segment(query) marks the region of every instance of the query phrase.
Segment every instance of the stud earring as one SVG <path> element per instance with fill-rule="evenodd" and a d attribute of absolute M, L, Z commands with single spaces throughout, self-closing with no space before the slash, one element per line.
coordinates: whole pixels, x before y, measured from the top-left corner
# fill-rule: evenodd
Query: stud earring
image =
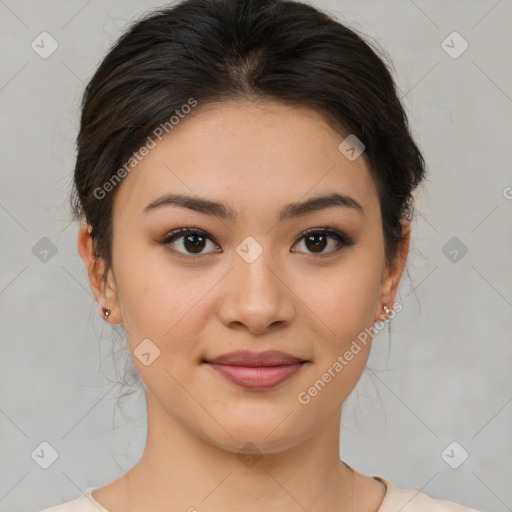
<path fill-rule="evenodd" d="M 106 320 L 108 321 L 108 318 L 111 313 L 111 310 L 107 308 L 103 307 L 103 312 Z"/>
<path fill-rule="evenodd" d="M 386 306 L 388 305 L 384 305 L 383 308 L 385 312 L 380 315 L 380 319 L 384 322 L 388 320 L 389 315 L 391 314 L 391 310 Z"/>

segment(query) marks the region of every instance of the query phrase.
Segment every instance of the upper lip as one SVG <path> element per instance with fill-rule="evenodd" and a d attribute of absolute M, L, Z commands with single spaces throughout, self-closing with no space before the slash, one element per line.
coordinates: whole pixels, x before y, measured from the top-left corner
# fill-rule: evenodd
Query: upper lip
<path fill-rule="evenodd" d="M 306 362 L 306 360 L 281 351 L 273 350 L 269 350 L 261 352 L 241 351 L 230 352 L 211 359 L 205 360 L 208 363 L 244 366 L 260 367 L 271 366 L 276 366 L 294 364 Z"/>

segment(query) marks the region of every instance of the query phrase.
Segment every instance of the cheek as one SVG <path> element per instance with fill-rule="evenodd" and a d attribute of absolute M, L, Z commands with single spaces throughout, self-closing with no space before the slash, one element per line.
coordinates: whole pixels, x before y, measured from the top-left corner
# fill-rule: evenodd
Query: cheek
<path fill-rule="evenodd" d="M 163 251 L 155 250 L 142 254 L 132 254 L 119 261 L 116 273 L 118 284 L 118 303 L 121 310 L 128 346 L 137 370 L 144 381 L 152 378 L 154 368 L 167 368 L 174 374 L 181 373 L 196 355 L 193 354 L 205 325 L 208 321 L 208 310 L 211 306 L 211 297 L 208 293 L 223 276 L 222 270 L 206 273 L 201 270 L 169 263 Z M 137 358 L 143 346 L 142 342 L 149 339 L 150 343 L 145 342 L 151 353 L 152 342 L 157 347 L 153 349 L 159 355 L 150 366 L 145 366 Z M 141 266 L 140 262 L 148 262 Z"/>
<path fill-rule="evenodd" d="M 354 389 L 362 375 L 370 353 L 372 338 L 371 328 L 374 324 L 375 303 L 378 299 L 377 290 L 378 277 L 376 273 L 366 272 L 359 266 L 353 271 L 330 274 L 330 278 L 312 294 L 304 288 L 301 296 L 307 297 L 307 310 L 314 313 L 307 316 L 312 323 L 310 330 L 315 333 L 316 342 L 311 344 L 314 349 L 313 357 L 314 365 L 297 398 L 299 406 L 311 408 L 309 413 L 320 418 L 330 417 L 341 405 Z"/>
<path fill-rule="evenodd" d="M 183 316 L 187 307 L 196 294 L 194 280 L 186 277 L 186 273 L 165 259 L 164 248 L 158 248 L 146 246 L 140 241 L 129 248 L 119 241 L 118 250 L 119 258 L 115 263 L 119 305 L 122 309 L 123 324 L 136 324 L 137 331 L 144 336 L 151 334 L 157 336 L 171 328 L 177 316 Z"/>
<path fill-rule="evenodd" d="M 311 377 L 307 385 L 312 386 L 311 402 L 315 401 L 318 407 L 338 407 L 354 388 L 364 371 L 371 347 L 371 328 L 375 321 L 375 309 L 379 297 L 380 271 L 370 258 L 362 265 L 363 258 L 354 254 L 353 259 L 347 260 L 339 268 L 315 274 L 314 278 L 302 280 L 296 284 L 301 287 L 298 294 L 304 301 L 307 307 L 309 321 L 313 322 L 309 330 L 314 332 L 318 342 L 310 344 L 314 349 L 313 359 L 315 363 Z M 308 394 L 307 389 L 302 389 Z"/>
<path fill-rule="evenodd" d="M 311 318 L 317 320 L 322 333 L 335 342 L 339 349 L 348 339 L 357 334 L 366 327 L 373 325 L 375 310 L 379 297 L 380 275 L 378 268 L 369 262 L 365 264 L 354 254 L 353 261 L 348 261 L 338 267 L 318 272 L 313 276 L 306 277 L 302 276 L 294 285 L 297 293 L 312 313 Z"/>
<path fill-rule="evenodd" d="M 130 251 L 120 245 L 117 252 L 123 255 L 114 263 L 116 271 L 117 303 L 122 317 L 122 321 L 131 354 L 143 340 L 149 338 L 159 345 L 160 333 L 170 328 L 172 319 L 172 304 L 168 303 L 171 293 L 168 286 L 164 286 L 163 280 L 159 278 L 160 272 L 157 266 L 140 252 Z"/>

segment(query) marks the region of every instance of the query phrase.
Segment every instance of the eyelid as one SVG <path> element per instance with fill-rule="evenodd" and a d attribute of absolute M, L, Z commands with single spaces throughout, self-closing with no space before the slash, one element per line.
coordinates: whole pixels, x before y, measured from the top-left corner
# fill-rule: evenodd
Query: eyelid
<path fill-rule="evenodd" d="M 210 239 L 214 242 L 217 243 L 212 235 L 202 229 L 198 228 L 194 225 L 190 226 L 187 225 L 173 230 L 167 233 L 164 237 L 161 243 L 165 244 L 174 238 L 178 238 L 178 235 L 184 235 L 189 233 L 198 234 Z"/>

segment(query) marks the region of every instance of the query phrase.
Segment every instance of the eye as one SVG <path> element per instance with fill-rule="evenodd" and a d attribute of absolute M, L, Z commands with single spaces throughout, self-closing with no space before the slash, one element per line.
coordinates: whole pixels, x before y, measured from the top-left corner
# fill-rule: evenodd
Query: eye
<path fill-rule="evenodd" d="M 322 255 L 335 253 L 339 251 L 344 247 L 349 247 L 355 244 L 354 240 L 338 230 L 330 228 L 316 228 L 302 232 L 299 241 L 304 240 L 304 244 L 307 249 L 311 250 L 313 254 L 318 254 Z M 322 252 L 328 244 L 329 239 L 333 239 L 337 244 L 333 250 L 325 252 Z"/>
<path fill-rule="evenodd" d="M 218 247 L 213 238 L 203 231 L 193 227 L 186 226 L 173 231 L 160 242 L 164 246 L 176 244 L 174 250 L 179 253 L 180 256 L 187 258 L 195 258 L 195 255 L 201 255 L 203 250 L 209 241 L 214 247 Z M 188 253 L 176 249 L 176 247 L 185 249 Z M 220 251 L 212 251 L 216 253 Z"/>
<path fill-rule="evenodd" d="M 215 249 L 219 247 L 213 238 L 204 231 L 191 226 L 186 226 L 177 229 L 168 234 L 160 243 L 162 246 L 174 245 L 173 251 L 177 252 L 181 256 L 188 259 L 193 259 L 197 256 L 208 254 L 203 252 L 207 242 L 211 242 L 215 252 L 223 252 Z M 344 247 L 349 247 L 355 244 L 354 240 L 336 229 L 326 227 L 312 229 L 302 232 L 298 241 L 304 240 L 304 246 L 314 254 L 326 255 L 338 252 Z M 328 251 L 324 251 L 325 247 L 328 246 L 329 239 L 334 240 L 336 244 L 333 250 Z M 293 252 L 303 252 L 297 250 L 292 249 Z M 185 249 L 183 252 L 178 249 Z"/>

